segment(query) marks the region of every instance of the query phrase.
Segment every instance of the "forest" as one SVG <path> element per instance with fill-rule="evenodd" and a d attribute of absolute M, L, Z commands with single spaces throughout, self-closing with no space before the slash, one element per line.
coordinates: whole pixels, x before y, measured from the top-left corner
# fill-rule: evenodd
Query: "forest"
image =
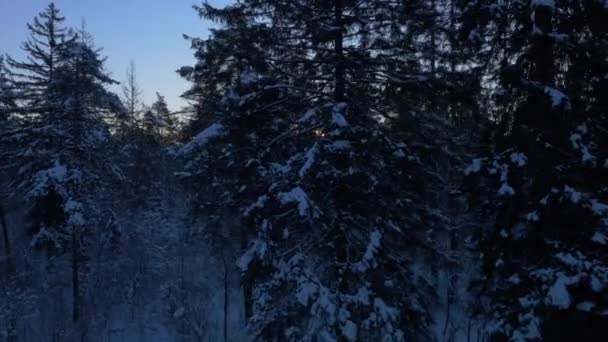
<path fill-rule="evenodd" d="M 106 56 L 86 27 L 68 27 L 59 7 L 51 3 L 26 25 L 31 37 L 21 45 L 26 59 L 0 54 L 0 341 L 179 341 L 439 342 L 566 341 L 598 342 L 608 340 L 608 6 L 605 0 L 238 0 L 217 8 L 205 2 L 192 6 L 202 21 L 214 23 L 207 37 L 184 36 L 196 61 L 175 71 L 191 85 L 182 97 L 188 105 L 178 112 L 170 110 L 161 93 L 151 105 L 143 102 L 134 63 L 120 83 L 106 70 Z"/>

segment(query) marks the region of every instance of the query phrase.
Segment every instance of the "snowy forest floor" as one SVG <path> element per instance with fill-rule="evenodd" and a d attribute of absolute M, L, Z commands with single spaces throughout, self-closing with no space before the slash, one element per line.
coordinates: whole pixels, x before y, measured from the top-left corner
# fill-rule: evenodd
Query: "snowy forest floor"
<path fill-rule="evenodd" d="M 192 219 L 190 202 L 172 181 L 157 183 L 144 200 L 125 205 L 130 209 L 114 212 L 108 226 L 120 227 L 120 244 L 114 246 L 111 238 L 88 255 L 84 276 L 83 299 L 85 303 L 82 314 L 86 319 L 77 333 L 70 320 L 71 305 L 70 254 L 51 256 L 29 250 L 26 236 L 13 236 L 14 240 L 23 242 L 14 246 L 19 266 L 28 270 L 18 277 L 15 284 L 0 287 L 12 303 L 8 303 L 7 308 L 25 308 L 18 324 L 17 341 L 54 341 L 79 340 L 108 342 L 139 341 L 219 341 L 224 339 L 224 313 L 227 317 L 226 332 L 228 341 L 247 341 L 243 302 L 238 270 L 234 258 L 224 255 L 223 260 L 214 253 L 205 237 L 205 223 Z M 9 208 L 7 223 L 12 233 L 16 235 L 20 227 L 28 224 L 21 219 L 23 213 L 17 208 Z M 4 321 L 0 326 L 2 341 L 7 330 Z M 12 295 L 10 291 L 15 289 L 19 292 Z M 224 304 L 226 289 L 228 301 Z"/>

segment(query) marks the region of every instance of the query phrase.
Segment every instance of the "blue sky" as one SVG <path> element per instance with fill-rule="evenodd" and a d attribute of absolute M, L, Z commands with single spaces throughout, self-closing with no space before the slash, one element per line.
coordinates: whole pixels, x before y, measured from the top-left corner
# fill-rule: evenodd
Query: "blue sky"
<path fill-rule="evenodd" d="M 84 17 L 88 29 L 93 35 L 98 46 L 103 47 L 103 52 L 108 58 L 106 66 L 116 80 L 122 81 L 130 60 L 135 60 L 139 83 L 144 91 L 145 103 L 151 104 L 157 91 L 166 97 L 171 109 L 177 110 L 184 102 L 178 97 L 189 85 L 174 72 L 180 66 L 193 64 L 193 55 L 187 42 L 182 38 L 182 34 L 199 37 L 206 36 L 211 23 L 202 20 L 192 8 L 192 4 L 198 4 L 202 2 L 197 0 L 55 0 L 56 5 L 60 8 L 68 26 L 80 27 L 81 22 Z M 29 35 L 26 26 L 48 4 L 50 0 L 0 0 L 0 53 L 7 53 L 16 58 L 22 58 L 21 44 Z M 215 5 L 224 5 L 230 0 L 215 0 L 209 2 Z"/>

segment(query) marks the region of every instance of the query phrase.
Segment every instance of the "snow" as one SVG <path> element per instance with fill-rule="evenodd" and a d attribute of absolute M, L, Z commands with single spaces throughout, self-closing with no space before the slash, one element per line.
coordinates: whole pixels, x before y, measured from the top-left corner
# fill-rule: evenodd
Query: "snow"
<path fill-rule="evenodd" d="M 340 328 L 341 330 L 342 335 L 349 341 L 357 341 L 357 325 L 352 322 L 352 321 L 348 320 L 342 324 Z"/>
<path fill-rule="evenodd" d="M 265 204 L 268 200 L 268 196 L 267 195 L 263 195 L 259 197 L 258 197 L 256 201 L 247 207 L 245 209 L 243 215 L 246 217 L 250 215 L 252 211 L 259 208 L 263 208 Z"/>
<path fill-rule="evenodd" d="M 49 178 L 55 180 L 59 182 L 63 181 L 66 176 L 67 172 L 67 171 L 66 167 L 60 164 L 58 160 L 54 160 L 54 166 L 51 168 L 46 170 L 45 172 L 48 177 Z"/>
<path fill-rule="evenodd" d="M 562 309 L 566 309 L 570 307 L 572 301 L 569 293 L 567 287 L 569 285 L 572 283 L 571 279 L 567 277 L 562 274 L 559 274 L 558 278 L 549 290 L 547 301 L 552 305 Z"/>
<path fill-rule="evenodd" d="M 274 162 L 270 164 L 271 169 L 276 173 L 285 174 L 289 173 L 292 169 L 289 163 L 285 165 L 280 164 L 275 162 Z"/>
<path fill-rule="evenodd" d="M 551 37 L 556 41 L 564 44 L 567 43 L 569 37 L 568 34 L 556 32 L 552 32 L 548 35 Z"/>
<path fill-rule="evenodd" d="M 180 151 L 180 154 L 190 154 L 196 149 L 206 145 L 211 139 L 223 136 L 225 133 L 224 126 L 218 123 L 215 123 L 210 126 L 195 136 L 190 143 L 186 144 Z"/>
<path fill-rule="evenodd" d="M 551 99 L 553 108 L 559 107 L 563 102 L 565 105 L 565 109 L 569 110 L 570 108 L 570 102 L 568 96 L 566 95 L 562 92 L 552 87 L 546 86 L 544 86 L 544 91 Z"/>
<path fill-rule="evenodd" d="M 343 114 L 347 106 L 346 103 L 339 103 L 334 106 L 332 114 L 332 124 L 342 128 L 346 127 L 350 126 L 349 125 L 345 118 Z"/>
<path fill-rule="evenodd" d="M 352 147 L 350 142 L 346 140 L 339 140 L 335 141 L 331 144 L 327 146 L 327 149 L 332 152 L 346 151 L 347 150 L 351 149 Z"/>
<path fill-rule="evenodd" d="M 393 152 L 393 156 L 398 159 L 401 159 L 406 157 L 406 155 L 402 149 L 399 149 Z"/>
<path fill-rule="evenodd" d="M 498 189 L 498 194 L 502 196 L 511 196 L 515 194 L 515 192 L 513 188 L 506 183 L 503 183 L 499 190 Z"/>
<path fill-rule="evenodd" d="M 582 145 L 581 150 L 583 154 L 582 157 L 582 162 L 584 163 L 588 163 L 594 165 L 596 160 L 595 156 L 592 155 L 589 150 L 588 146 Z"/>
<path fill-rule="evenodd" d="M 304 178 L 304 177 L 313 165 L 315 161 L 316 155 L 318 152 L 318 143 L 316 143 L 306 152 L 305 161 L 305 162 L 299 171 L 299 174 L 300 178 Z"/>
<path fill-rule="evenodd" d="M 363 259 L 367 261 L 371 261 L 374 257 L 375 254 L 380 246 L 380 242 L 382 237 L 382 235 L 378 230 L 374 230 L 370 235 L 370 241 L 368 245 L 365 253 L 363 257 Z"/>
<path fill-rule="evenodd" d="M 584 164 L 587 163 L 595 165 L 596 161 L 596 157 L 591 154 L 589 147 L 582 142 L 582 135 L 580 134 L 584 134 L 588 131 L 585 125 L 581 125 L 576 128 L 581 133 L 575 133 L 571 134 L 570 139 L 571 144 L 573 148 L 582 152 L 582 161 Z"/>
<path fill-rule="evenodd" d="M 250 245 L 246 252 L 239 258 L 237 262 L 237 266 L 242 272 L 246 272 L 248 268 L 250 263 L 256 258 L 261 258 L 265 255 L 267 250 L 267 246 L 265 242 L 259 239 L 255 239 Z"/>
<path fill-rule="evenodd" d="M 467 38 L 469 38 L 467 39 L 473 42 L 476 42 L 481 40 L 481 35 L 477 29 L 475 29 L 470 32 Z"/>
<path fill-rule="evenodd" d="M 395 308 L 389 306 L 380 298 L 374 298 L 374 308 L 377 314 L 381 317 L 384 322 L 396 321 L 399 315 L 399 310 Z"/>
<path fill-rule="evenodd" d="M 537 340 L 541 339 L 542 336 L 540 332 L 540 322 L 538 317 L 531 311 L 519 315 L 518 318 L 519 322 L 527 323 L 525 326 L 521 327 L 514 331 L 510 341 L 519 342 L 525 342 Z"/>
<path fill-rule="evenodd" d="M 34 177 L 34 183 L 31 190 L 28 193 L 29 196 L 33 196 L 41 194 L 45 192 L 50 181 L 56 184 L 64 183 L 67 177 L 68 172 L 67 168 L 63 165 L 57 160 L 53 160 L 53 166 L 47 169 L 42 170 L 36 173 Z"/>
<path fill-rule="evenodd" d="M 591 276 L 590 285 L 592 290 L 597 293 L 601 293 L 606 287 L 607 284 L 608 286 L 608 283 L 604 282 L 601 281 L 597 276 L 593 275 Z"/>
<path fill-rule="evenodd" d="M 465 167 L 464 173 L 465 175 L 469 175 L 472 173 L 476 173 L 480 171 L 482 166 L 482 159 L 480 158 L 477 158 L 473 159 L 471 164 L 466 168 Z"/>
<path fill-rule="evenodd" d="M 70 199 L 66 201 L 64 205 L 64 209 L 69 212 L 82 210 L 82 204 L 72 199 Z"/>
<path fill-rule="evenodd" d="M 548 204 L 548 199 L 549 201 L 550 194 L 549 194 L 545 196 L 538 202 L 542 205 L 545 206 Z"/>
<path fill-rule="evenodd" d="M 227 105 L 233 103 L 238 103 L 241 101 L 241 97 L 238 94 L 234 89 L 230 89 L 222 99 L 221 102 L 223 105 Z"/>
<path fill-rule="evenodd" d="M 537 300 L 532 298 L 529 296 L 523 296 L 525 297 L 520 297 L 518 300 L 519 303 L 522 307 L 526 308 L 537 305 L 538 301 Z"/>
<path fill-rule="evenodd" d="M 568 197 L 572 203 L 576 204 L 579 203 L 582 198 L 582 194 L 574 189 L 566 185 L 564 188 L 564 192 Z"/>
<path fill-rule="evenodd" d="M 353 302 L 362 305 L 369 305 L 369 301 L 370 295 L 369 289 L 365 287 L 362 287 L 358 289 L 357 293 L 353 296 L 352 297 Z"/>
<path fill-rule="evenodd" d="M 534 7 L 539 6 L 544 6 L 552 8 L 552 9 L 555 8 L 555 4 L 554 0 L 532 0 L 530 4 Z"/>
<path fill-rule="evenodd" d="M 317 114 L 317 110 L 315 109 L 310 109 L 304 113 L 304 115 L 297 120 L 299 123 L 303 123 L 308 121 Z"/>
<path fill-rule="evenodd" d="M 343 127 L 348 127 L 349 125 L 345 118 L 342 114 L 338 113 L 333 113 L 332 116 L 332 123 L 339 127 L 345 128 Z"/>
<path fill-rule="evenodd" d="M 311 309 L 311 313 L 319 315 L 325 315 L 329 317 L 330 324 L 333 324 L 337 310 L 336 305 L 334 302 L 336 299 L 332 292 L 328 289 L 319 285 L 318 295 Z"/>
<path fill-rule="evenodd" d="M 304 217 L 308 216 L 310 208 L 310 200 L 308 196 L 300 186 L 294 188 L 288 192 L 279 193 L 278 197 L 282 204 L 294 203 L 294 202 L 298 204 L 299 215 Z"/>
<path fill-rule="evenodd" d="M 318 291 L 318 285 L 309 281 L 305 281 L 307 282 L 302 282 L 298 284 L 298 288 L 296 294 L 296 298 L 300 304 L 305 305 L 303 306 L 308 306 L 310 300 L 315 297 Z"/>
<path fill-rule="evenodd" d="M 185 308 L 182 306 L 181 306 L 175 310 L 173 316 L 173 318 L 179 318 L 183 317 L 185 312 Z"/>
<path fill-rule="evenodd" d="M 590 201 L 591 205 L 591 209 L 596 216 L 603 216 L 608 214 L 608 205 L 602 203 L 595 199 L 591 199 Z"/>
<path fill-rule="evenodd" d="M 82 213 L 78 212 L 73 212 L 75 213 L 71 213 L 68 220 L 68 223 L 75 226 L 81 226 L 85 224 L 85 222 Z"/>
<path fill-rule="evenodd" d="M 580 311 L 583 311 L 588 312 L 592 310 L 595 306 L 596 305 L 591 302 L 585 301 L 587 302 L 582 302 L 578 304 L 577 303 L 576 309 Z"/>
<path fill-rule="evenodd" d="M 591 239 L 592 241 L 602 245 L 607 245 L 608 243 L 608 238 L 606 235 L 599 232 L 596 232 L 592 237 Z"/>
<path fill-rule="evenodd" d="M 500 175 L 500 181 L 505 182 L 507 182 L 508 178 L 509 169 L 509 165 L 508 164 L 504 164 L 500 165 L 498 163 L 494 162 L 494 166 L 498 169 L 500 169 L 501 174 Z"/>
<path fill-rule="evenodd" d="M 515 274 L 513 275 L 507 279 L 507 281 L 513 284 L 519 284 L 521 282 L 520 278 L 518 274 Z"/>
<path fill-rule="evenodd" d="M 382 233 L 376 229 L 370 233 L 370 239 L 365 252 L 363 256 L 361 261 L 352 265 L 353 269 L 357 271 L 362 273 L 367 271 L 371 267 L 376 267 L 376 262 L 374 261 L 375 255 L 380 248 L 380 244 L 382 237 Z"/>
<path fill-rule="evenodd" d="M 59 245 L 55 236 L 55 234 L 42 227 L 32 238 L 30 242 L 30 246 L 32 247 L 37 246 L 39 242 L 52 242 L 55 247 L 59 247 Z"/>
<path fill-rule="evenodd" d="M 535 211 L 528 213 L 526 216 L 527 221 L 532 222 L 538 222 L 540 219 L 538 212 L 539 211 Z"/>
<path fill-rule="evenodd" d="M 246 71 L 242 73 L 241 74 L 239 78 L 240 82 L 240 83 L 244 85 L 248 85 L 252 84 L 256 82 L 260 79 L 260 75 L 252 71 Z"/>
<path fill-rule="evenodd" d="M 586 124 L 587 123 L 583 123 L 576 127 L 576 130 L 580 132 L 582 134 L 587 134 L 588 132 L 588 128 Z"/>
<path fill-rule="evenodd" d="M 521 167 L 525 166 L 527 162 L 527 158 L 524 153 L 519 152 L 515 152 L 510 155 L 510 159 L 512 163 L 516 164 L 517 166 Z"/>
<path fill-rule="evenodd" d="M 579 149 L 580 147 L 580 143 L 582 138 L 581 134 L 577 133 L 573 133 L 570 137 L 570 141 L 572 145 L 575 149 Z"/>
<path fill-rule="evenodd" d="M 571 267 L 576 268 L 580 268 L 584 266 L 582 260 L 585 258 L 581 256 L 583 255 L 578 255 L 578 257 L 573 254 L 569 253 L 558 253 L 554 256 L 563 263 Z"/>
<path fill-rule="evenodd" d="M 528 229 L 525 223 L 520 222 L 516 224 L 511 228 L 511 232 L 512 234 L 514 239 L 517 240 L 527 237 L 528 233 Z"/>
<path fill-rule="evenodd" d="M 87 132 L 87 137 L 90 143 L 97 145 L 105 142 L 108 141 L 109 137 L 108 136 L 107 131 L 99 127 L 98 127 Z"/>

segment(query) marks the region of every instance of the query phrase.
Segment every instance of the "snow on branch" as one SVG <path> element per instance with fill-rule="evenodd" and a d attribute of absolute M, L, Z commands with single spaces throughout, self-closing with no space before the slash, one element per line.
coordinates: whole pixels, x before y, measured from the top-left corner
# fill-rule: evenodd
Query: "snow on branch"
<path fill-rule="evenodd" d="M 193 138 L 191 142 L 182 147 L 179 154 L 183 155 L 192 153 L 196 149 L 205 146 L 211 139 L 219 137 L 225 135 L 225 130 L 223 125 L 216 123 L 210 126 L 198 134 Z"/>

